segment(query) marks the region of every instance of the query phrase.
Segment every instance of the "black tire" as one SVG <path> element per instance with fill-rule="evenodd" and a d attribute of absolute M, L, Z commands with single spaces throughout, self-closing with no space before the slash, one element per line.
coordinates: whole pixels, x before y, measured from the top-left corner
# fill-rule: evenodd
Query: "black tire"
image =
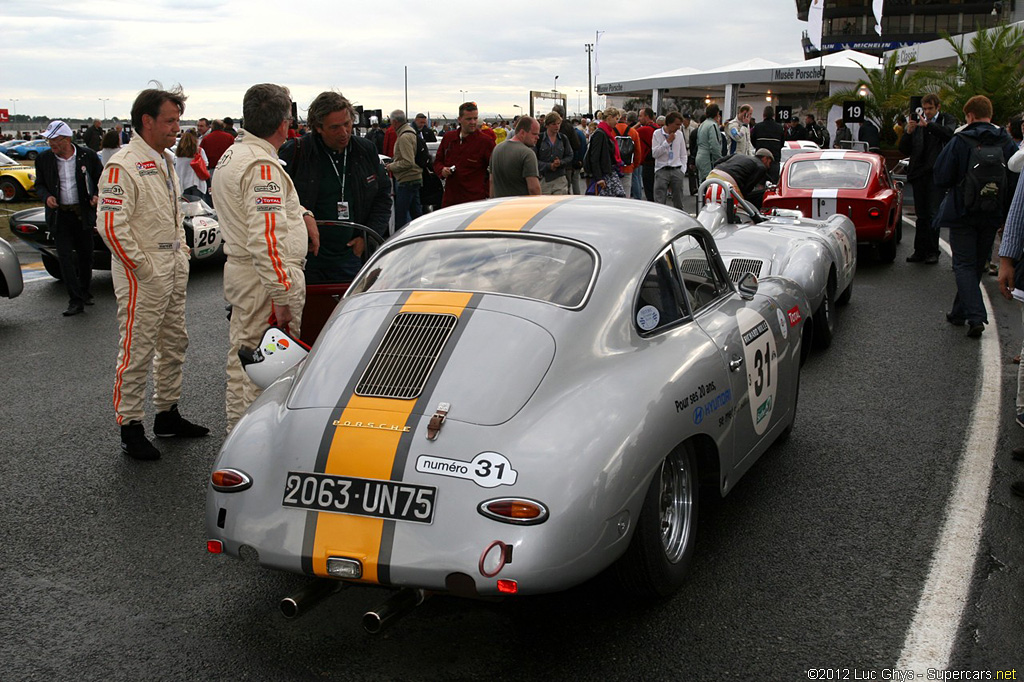
<path fill-rule="evenodd" d="M 838 298 L 837 297 L 836 303 L 841 306 L 848 305 L 851 299 L 853 291 L 854 284 L 852 279 L 848 286 Z"/>
<path fill-rule="evenodd" d="M 880 260 L 884 263 L 891 263 L 895 261 L 897 250 L 897 242 L 895 236 L 892 239 L 878 244 L 878 252 Z"/>
<path fill-rule="evenodd" d="M 22 199 L 24 195 L 24 191 L 20 184 L 12 178 L 8 177 L 0 178 L 0 201 L 7 202 L 12 202 Z"/>
<path fill-rule="evenodd" d="M 42 263 L 48 274 L 58 280 L 62 280 L 62 276 L 61 272 L 60 263 L 58 259 L 50 254 L 42 253 L 41 256 Z"/>
<path fill-rule="evenodd" d="M 903 235 L 903 212 L 901 207 L 896 225 L 895 238 L 896 244 L 901 243 Z"/>
<path fill-rule="evenodd" d="M 27 152 L 26 156 L 28 160 L 32 160 L 34 161 L 38 156 L 39 155 L 37 151 L 32 150 L 32 151 Z"/>
<path fill-rule="evenodd" d="M 825 296 L 813 316 L 814 334 L 814 343 L 816 349 L 825 349 L 830 346 L 833 338 L 835 326 L 835 282 L 831 277 L 826 287 Z"/>
<path fill-rule="evenodd" d="M 614 566 L 615 575 L 625 591 L 639 597 L 666 597 L 676 592 L 683 583 L 694 552 L 698 516 L 699 484 L 696 454 L 691 447 L 681 446 L 662 461 L 654 475 L 645 497 L 632 539 L 625 553 Z"/>

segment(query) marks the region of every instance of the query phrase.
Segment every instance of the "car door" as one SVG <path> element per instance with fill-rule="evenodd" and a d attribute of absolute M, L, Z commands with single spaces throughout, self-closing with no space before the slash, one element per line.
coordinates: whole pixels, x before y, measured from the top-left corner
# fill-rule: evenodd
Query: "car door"
<path fill-rule="evenodd" d="M 747 456 L 760 454 L 768 445 L 766 437 L 770 430 L 784 415 L 779 406 L 779 335 L 788 333 L 788 326 L 781 310 L 766 296 L 756 294 L 748 300 L 740 296 L 731 284 L 710 235 L 691 232 L 674 241 L 673 249 L 682 279 L 682 287 L 688 308 L 695 321 L 713 341 L 729 377 L 730 405 L 726 415 L 732 426 L 733 455 L 728 464 L 735 469 Z M 723 473 L 727 464 L 723 456 Z"/>

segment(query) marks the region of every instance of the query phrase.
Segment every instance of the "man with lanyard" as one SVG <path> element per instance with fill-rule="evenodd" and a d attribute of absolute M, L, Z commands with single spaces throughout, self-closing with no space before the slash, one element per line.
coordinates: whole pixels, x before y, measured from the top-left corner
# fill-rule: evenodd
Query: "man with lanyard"
<path fill-rule="evenodd" d="M 310 208 L 317 221 L 350 221 L 370 228 L 382 236 L 386 236 L 392 208 L 391 185 L 372 141 L 352 134 L 356 113 L 351 103 L 338 92 L 326 91 L 317 96 L 310 105 L 307 116 L 311 132 L 299 138 L 290 140 L 281 147 L 279 155 L 294 183 L 302 206 Z M 309 234 L 312 249 L 306 263 L 306 284 L 329 283 L 351 281 L 359 269 L 365 246 L 364 238 L 351 227 L 325 225 Z"/>
<path fill-rule="evenodd" d="M 183 360 L 189 342 L 185 324 L 186 289 L 189 271 L 189 257 L 178 199 L 181 193 L 169 148 L 175 143 L 186 96 L 179 90 L 146 89 L 137 96 L 130 113 L 136 136 L 110 158 L 103 170 L 99 193 L 103 226 L 99 232 L 112 253 L 111 270 L 116 299 L 120 337 L 113 400 L 116 418 L 121 430 L 121 450 L 129 457 L 142 460 L 158 460 L 161 452 L 146 438 L 142 420 L 148 371 L 153 367 L 155 421 L 154 432 L 157 437 L 198 437 L 208 435 L 209 429 L 190 422 L 179 415 L 177 404 L 181 394 Z"/>
<path fill-rule="evenodd" d="M 62 279 L 69 296 L 69 305 L 62 315 L 71 316 L 84 312 L 84 305 L 92 305 L 93 298 L 90 292 L 93 257 L 93 232 L 96 222 L 96 207 L 98 203 L 98 184 L 102 171 L 102 163 L 94 150 L 72 144 L 72 131 L 65 121 L 56 120 L 51 122 L 42 135 L 49 141 L 49 149 L 41 153 L 36 161 L 36 193 L 44 203 L 47 227 L 53 235 L 58 254 Z"/>
<path fill-rule="evenodd" d="M 485 134 L 478 128 L 478 108 L 475 102 L 466 102 L 459 106 L 458 128 L 445 134 L 437 150 L 434 167 L 435 173 L 445 181 L 442 207 L 488 198 L 489 186 L 487 171 L 495 144 L 494 136 Z"/>

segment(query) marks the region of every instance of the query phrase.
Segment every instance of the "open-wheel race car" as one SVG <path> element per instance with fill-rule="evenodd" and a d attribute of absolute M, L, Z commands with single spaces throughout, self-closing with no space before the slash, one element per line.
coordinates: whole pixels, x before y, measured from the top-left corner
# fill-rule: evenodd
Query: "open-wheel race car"
<path fill-rule="evenodd" d="M 806 294 L 812 309 L 813 342 L 817 348 L 828 348 L 833 338 L 836 320 L 836 304 L 844 305 L 851 300 L 857 263 L 857 237 L 854 225 L 846 216 L 835 214 L 819 220 L 802 217 L 798 211 L 777 210 L 771 215 L 765 215 L 739 196 L 729 184 L 719 179 L 710 178 L 702 184 L 698 194 L 703 203 L 697 218 L 714 236 L 732 279 L 737 281 L 749 272 L 759 277 L 770 275 L 784 276 L 797 282 Z"/>
<path fill-rule="evenodd" d="M 212 468 L 206 515 L 209 550 L 321 579 L 281 604 L 291 616 L 344 581 L 402 588 L 383 610 L 368 613 L 363 623 L 372 628 L 433 592 L 470 597 L 544 593 L 566 589 L 611 568 L 627 589 L 642 595 L 669 595 L 681 585 L 693 552 L 702 482 L 712 494 L 727 494 L 770 444 L 794 426 L 802 340 L 811 309 L 801 288 L 787 278 L 747 276 L 733 283 L 711 234 L 685 213 L 654 203 L 591 197 L 523 197 L 462 204 L 421 217 L 385 243 L 360 271 L 303 361 L 272 380 L 229 435 Z M 258 354 L 265 362 L 296 342 L 274 330 Z"/>
<path fill-rule="evenodd" d="M 857 243 L 875 244 L 882 262 L 892 262 L 895 258 L 898 244 L 902 238 L 902 218 L 903 198 L 902 183 L 895 181 L 886 167 L 884 158 L 875 153 L 837 150 L 804 152 L 793 157 L 783 166 L 778 187 L 764 195 L 762 210 L 769 214 L 773 209 L 798 210 L 804 216 L 815 219 L 824 219 L 836 214 L 846 215 L 856 227 Z"/>

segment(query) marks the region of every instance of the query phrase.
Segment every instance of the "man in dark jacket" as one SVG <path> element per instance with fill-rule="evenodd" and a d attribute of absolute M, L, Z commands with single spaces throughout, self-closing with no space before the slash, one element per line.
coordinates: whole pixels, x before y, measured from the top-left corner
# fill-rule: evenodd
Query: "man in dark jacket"
<path fill-rule="evenodd" d="M 774 159 L 771 151 L 765 148 L 758 148 L 753 157 L 740 153 L 735 153 L 718 161 L 708 176 L 709 179 L 717 178 L 726 182 L 739 192 L 740 196 L 753 204 L 756 208 L 760 209 L 765 189 L 765 182 L 768 177 L 769 169 Z"/>
<path fill-rule="evenodd" d="M 93 298 L 90 292 L 93 255 L 93 235 L 95 226 L 98 200 L 98 187 L 103 165 L 98 156 L 92 149 L 72 144 L 72 131 L 64 121 L 54 120 L 42 135 L 49 140 L 50 149 L 42 152 L 36 160 L 36 191 L 39 199 L 44 202 L 47 228 L 53 235 L 60 263 L 61 276 L 69 296 L 69 305 L 63 316 L 71 316 L 84 312 L 84 305 L 92 305 Z"/>
<path fill-rule="evenodd" d="M 916 225 L 914 251 L 906 260 L 912 263 L 923 262 L 929 264 L 937 263 L 939 258 L 939 229 L 933 218 L 944 195 L 935 185 L 933 179 L 933 167 L 940 152 L 952 137 L 958 121 L 951 115 L 940 111 L 940 100 L 935 94 L 929 93 L 922 98 L 922 114 L 919 121 L 913 112 L 899 143 L 900 152 L 910 157 L 907 176 L 912 188 L 916 218 Z"/>
<path fill-rule="evenodd" d="M 94 119 L 93 124 L 83 134 L 83 141 L 86 146 L 96 152 L 100 151 L 102 146 L 102 139 L 104 132 L 99 119 Z"/>
<path fill-rule="evenodd" d="M 993 110 L 991 101 L 986 96 L 973 96 L 963 107 L 968 125 L 953 136 L 937 157 L 933 172 L 934 184 L 941 190 L 948 190 L 939 208 L 934 224 L 939 228 L 948 226 L 957 291 L 951 311 L 946 316 L 950 323 L 957 326 L 969 325 L 968 337 L 980 338 L 988 321 L 980 289 L 980 281 L 987 268 L 996 231 L 1005 218 L 1010 196 L 1009 182 L 1001 190 L 1002 208 L 993 215 L 984 215 L 977 211 L 968 211 L 965 207 L 964 189 L 961 185 L 967 176 L 972 149 L 981 146 L 996 146 L 1002 149 L 1004 164 L 1018 148 L 1005 129 L 991 123 Z M 1005 173 L 1008 180 L 1011 174 L 1007 169 Z"/>
<path fill-rule="evenodd" d="M 281 147 L 279 155 L 295 185 L 302 205 L 311 209 L 316 220 L 349 221 L 364 225 L 386 238 L 392 208 L 391 185 L 373 142 L 352 134 L 356 113 L 350 102 L 339 93 L 327 91 L 317 96 L 310 105 L 307 116 L 311 132 L 300 138 L 290 140 Z M 361 265 L 361 259 L 365 246 L 364 239 L 351 228 L 335 226 L 321 226 L 317 234 L 311 234 L 312 250 L 305 267 L 307 284 L 351 281 Z"/>
<path fill-rule="evenodd" d="M 765 107 L 763 113 L 764 119 L 753 127 L 751 134 L 751 140 L 754 147 L 759 149 L 763 148 L 769 150 L 773 155 L 773 162 L 769 169 L 769 178 L 774 182 L 778 182 L 779 176 L 781 152 L 785 136 L 784 127 L 775 120 L 775 108 L 769 105 Z"/>

